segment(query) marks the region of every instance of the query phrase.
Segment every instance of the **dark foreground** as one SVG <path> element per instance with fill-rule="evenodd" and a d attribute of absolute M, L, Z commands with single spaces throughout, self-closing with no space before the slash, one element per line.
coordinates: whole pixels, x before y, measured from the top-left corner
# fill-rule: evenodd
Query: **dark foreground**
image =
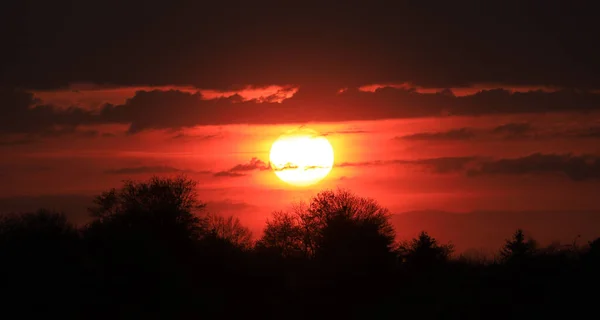
<path fill-rule="evenodd" d="M 0 220 L 1 315 L 8 319 L 35 316 L 84 319 L 120 319 L 129 318 L 194 319 L 204 318 L 235 319 L 249 318 L 270 319 L 328 318 L 333 319 L 499 319 L 598 316 L 600 241 L 567 246 L 539 247 L 520 231 L 508 236 L 506 244 L 492 260 L 477 260 L 452 254 L 452 245 L 440 244 L 425 233 L 408 243 L 395 243 L 388 212 L 372 200 L 358 197 L 346 191 L 324 191 L 304 206 L 287 213 L 275 213 L 266 225 L 264 235 L 256 242 L 251 241 L 248 231 L 234 219 L 202 214 L 204 208 L 198 201 L 193 182 L 185 179 L 156 179 L 141 183 L 128 183 L 121 189 L 109 191 L 100 196 L 90 210 L 94 221 L 81 228 L 73 228 L 63 215 L 49 211 L 3 216 Z"/>

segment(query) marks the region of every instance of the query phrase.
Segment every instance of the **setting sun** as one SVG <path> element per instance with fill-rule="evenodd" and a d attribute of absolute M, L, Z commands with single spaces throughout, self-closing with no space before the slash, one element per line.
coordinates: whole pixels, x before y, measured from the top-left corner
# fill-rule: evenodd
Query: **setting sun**
<path fill-rule="evenodd" d="M 282 180 L 287 183 L 298 186 L 306 186 L 314 184 L 326 177 L 333 167 L 334 159 L 334 154 L 332 146 L 326 138 L 314 130 L 302 128 L 290 131 L 279 137 L 273 144 L 270 151 L 270 160 L 271 166 L 277 176 Z"/>

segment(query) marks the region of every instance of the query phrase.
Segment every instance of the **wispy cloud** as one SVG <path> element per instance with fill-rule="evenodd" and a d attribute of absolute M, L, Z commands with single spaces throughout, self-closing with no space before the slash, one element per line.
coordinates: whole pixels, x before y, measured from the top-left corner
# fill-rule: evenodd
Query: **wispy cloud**
<path fill-rule="evenodd" d="M 255 157 L 254 156 L 248 163 L 240 164 L 234 166 L 227 170 L 214 173 L 214 177 L 238 177 L 245 176 L 248 172 L 256 170 L 260 170 L 262 171 L 271 169 L 269 165 L 263 161 Z"/>
<path fill-rule="evenodd" d="M 397 139 L 410 140 L 428 140 L 433 141 L 456 140 L 466 140 L 471 139 L 475 137 L 475 133 L 472 129 L 466 128 L 461 128 L 457 129 L 453 129 L 448 131 L 438 132 L 428 132 L 418 133 L 397 137 Z"/>

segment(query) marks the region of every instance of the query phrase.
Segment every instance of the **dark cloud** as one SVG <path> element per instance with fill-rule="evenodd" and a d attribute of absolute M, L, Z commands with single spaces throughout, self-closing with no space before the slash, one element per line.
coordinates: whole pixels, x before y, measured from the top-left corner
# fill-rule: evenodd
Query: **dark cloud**
<path fill-rule="evenodd" d="M 291 7 L 286 3 L 273 1 L 195 2 L 122 1 L 106 0 L 100 5 L 86 1 L 57 3 L 44 1 L 11 1 L 0 14 L 0 32 L 5 50 L 0 51 L 0 84 L 30 88 L 57 88 L 75 82 L 123 85 L 140 84 L 184 84 L 224 89 L 237 84 L 335 84 L 338 88 L 368 83 L 413 82 L 421 86 L 452 87 L 481 83 L 546 84 L 570 87 L 600 86 L 600 49 L 593 40 L 600 34 L 594 2 L 536 1 L 489 1 L 476 4 L 449 2 L 390 2 L 368 5 L 361 1 L 345 1 L 342 9 L 337 3 L 307 2 Z"/>
<path fill-rule="evenodd" d="M 471 129 L 467 128 L 461 128 L 459 129 L 453 129 L 448 131 L 440 132 L 429 132 L 419 133 L 397 137 L 398 139 L 411 140 L 445 141 L 446 140 L 467 140 L 471 139 L 475 137 L 475 133 Z"/>
<path fill-rule="evenodd" d="M 216 177 L 239 177 L 246 176 L 246 174 L 237 172 L 225 171 L 219 171 L 221 172 L 217 172 L 213 175 Z"/>
<path fill-rule="evenodd" d="M 460 128 L 439 132 L 423 132 L 393 138 L 400 140 L 429 141 L 433 141 L 442 140 L 446 141 L 455 140 L 468 140 L 473 138 L 484 139 L 493 139 L 520 140 L 533 139 L 537 140 L 548 139 L 593 138 L 600 138 L 600 126 L 585 127 L 579 128 L 554 128 L 542 129 L 534 127 L 530 123 L 518 122 L 513 123 L 508 123 L 489 129 Z"/>
<path fill-rule="evenodd" d="M 328 122 L 425 117 L 448 115 L 473 116 L 491 114 L 497 114 L 600 111 L 600 94 L 595 94 L 565 90 L 551 93 L 541 92 L 513 93 L 502 89 L 483 91 L 471 96 L 457 97 L 440 94 L 429 94 L 415 93 L 405 89 L 385 88 L 372 93 L 349 90 L 339 94 L 324 89 L 302 88 L 292 97 L 280 103 L 249 101 L 238 101 L 233 97 L 210 100 L 203 100 L 199 94 L 176 91 L 142 91 L 122 105 L 105 107 L 100 114 L 88 121 L 103 123 L 130 123 L 129 134 L 151 129 L 177 129 L 199 125 L 256 124 L 270 124 L 316 122 Z"/>
<path fill-rule="evenodd" d="M 238 177 L 245 176 L 248 172 L 256 170 L 264 171 L 265 170 L 270 170 L 270 165 L 259 159 L 254 157 L 247 163 L 243 164 L 239 164 L 233 167 L 228 170 L 214 173 L 214 177 Z"/>
<path fill-rule="evenodd" d="M 395 160 L 360 162 L 348 162 L 337 164 L 336 167 L 362 167 L 392 165 L 412 165 L 424 167 L 430 172 L 439 174 L 462 173 L 470 177 L 474 177 L 490 175 L 519 175 L 542 174 L 561 174 L 576 182 L 600 179 L 600 158 L 592 155 L 552 154 L 543 154 L 538 153 L 518 158 L 491 159 L 482 157 L 448 157 L 407 160 Z"/>
<path fill-rule="evenodd" d="M 522 122 L 524 123 L 508 123 L 501 125 L 497 127 L 492 130 L 492 134 L 501 136 L 506 139 L 518 139 L 529 138 L 533 137 L 534 129 L 531 124 Z"/>
<path fill-rule="evenodd" d="M 410 160 L 400 160 L 402 159 L 379 161 L 357 162 L 346 162 L 334 165 L 337 167 L 361 167 L 365 166 L 368 167 L 373 166 L 392 165 L 396 164 L 403 165 L 412 165 L 421 166 L 434 173 L 443 174 L 461 172 L 467 169 L 468 165 L 476 160 L 476 157 L 442 157 L 438 158 L 434 158 Z"/>
<path fill-rule="evenodd" d="M 600 179 L 600 158 L 589 155 L 583 155 L 577 156 L 570 154 L 544 154 L 536 153 L 525 157 L 506 159 L 501 159 L 493 161 L 482 162 L 477 169 L 472 169 L 468 171 L 468 175 L 472 176 L 495 175 L 518 175 L 541 174 L 562 174 L 574 181 L 579 181 L 596 180 Z"/>
<path fill-rule="evenodd" d="M 111 123 L 122 123 L 131 124 L 127 133 L 136 133 L 143 130 L 154 129 L 178 129 L 184 127 L 190 127 L 198 124 L 197 116 L 202 116 L 193 110 L 197 108 L 206 108 L 199 93 L 188 93 L 174 90 L 164 91 L 138 91 L 135 96 L 129 99 L 122 105 L 114 106 L 108 105 L 102 109 L 99 117 L 100 121 Z M 207 109 L 199 111 L 206 113 Z"/>
<path fill-rule="evenodd" d="M 81 109 L 75 107 L 66 109 L 58 110 L 55 107 L 47 105 L 39 105 L 40 101 L 35 98 L 31 93 L 20 90 L 0 87 L 0 134 L 33 134 L 43 136 L 48 136 L 57 135 L 74 132 L 76 128 L 79 124 L 92 122 L 92 120 L 89 113 Z"/>
<path fill-rule="evenodd" d="M 187 135 L 183 133 L 180 133 L 172 137 L 172 139 L 180 140 L 184 140 L 189 141 L 187 140 L 199 141 L 210 140 L 220 138 L 223 136 L 219 133 L 214 134 L 198 135 Z"/>
<path fill-rule="evenodd" d="M 528 123 L 509 123 L 498 126 L 491 131 L 495 133 L 508 134 L 524 134 L 531 131 L 532 130 L 532 126 Z"/>
<path fill-rule="evenodd" d="M 122 175 L 129 174 L 154 174 L 177 173 L 189 173 L 206 174 L 210 174 L 210 171 L 199 171 L 179 169 L 174 167 L 166 166 L 141 166 L 137 167 L 129 167 L 109 170 L 105 172 L 108 174 L 117 174 Z"/>
<path fill-rule="evenodd" d="M 270 169 L 269 165 L 265 163 L 265 162 L 255 157 L 245 164 L 239 164 L 231 168 L 229 171 L 234 172 L 246 171 L 261 170 L 266 170 Z"/>
<path fill-rule="evenodd" d="M 239 177 L 247 175 L 250 171 L 264 171 L 269 170 L 280 171 L 298 169 L 298 165 L 291 163 L 287 163 L 281 166 L 274 166 L 270 163 L 267 163 L 255 157 L 251 159 L 248 163 L 240 164 L 233 167 L 228 170 L 216 172 L 213 176 L 220 177 Z M 329 167 L 317 166 L 305 166 L 302 170 L 310 170 L 322 168 L 327 168 Z"/>
<path fill-rule="evenodd" d="M 600 111 L 600 94 L 570 90 L 551 92 L 534 91 L 523 93 L 499 89 L 481 91 L 473 95 L 460 97 L 439 93 L 419 93 L 403 88 L 384 88 L 371 92 L 362 92 L 355 88 L 338 93 L 331 88 L 301 87 L 294 96 L 279 103 L 272 102 L 242 101 L 234 96 L 226 98 L 203 100 L 201 94 L 172 90 L 139 91 L 122 105 L 107 105 L 98 112 L 78 108 L 58 109 L 51 106 L 38 105 L 31 94 L 12 90 L 3 90 L 0 99 L 2 105 L 0 121 L 0 133 L 34 133 L 42 135 L 74 133 L 80 125 L 109 124 L 129 124 L 128 134 L 133 134 L 141 131 L 155 129 L 176 130 L 187 127 L 210 125 L 243 124 L 272 124 L 318 122 L 330 122 L 425 117 L 449 115 L 476 116 L 480 115 L 560 112 L 585 112 Z M 466 136 L 468 132 L 454 132 L 454 136 Z"/>
<path fill-rule="evenodd" d="M 286 163 L 285 165 L 279 166 L 270 165 L 273 169 L 275 171 L 281 171 L 298 169 L 299 167 L 299 166 L 292 163 Z M 317 166 L 313 166 L 315 167 L 310 167 L 313 169 L 317 168 Z M 304 169 L 306 170 L 310 168 L 306 167 Z"/>

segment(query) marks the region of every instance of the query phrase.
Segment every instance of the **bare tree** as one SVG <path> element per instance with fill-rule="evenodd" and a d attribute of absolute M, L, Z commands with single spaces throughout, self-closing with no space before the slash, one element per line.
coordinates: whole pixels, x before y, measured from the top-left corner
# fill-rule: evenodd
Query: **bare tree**
<path fill-rule="evenodd" d="M 243 249 L 249 249 L 253 246 L 252 239 L 252 235 L 251 231 L 240 223 L 239 219 L 232 216 L 226 217 L 217 214 L 209 213 L 207 216 L 207 226 L 208 232 L 212 232 L 217 238 L 223 239 Z"/>

